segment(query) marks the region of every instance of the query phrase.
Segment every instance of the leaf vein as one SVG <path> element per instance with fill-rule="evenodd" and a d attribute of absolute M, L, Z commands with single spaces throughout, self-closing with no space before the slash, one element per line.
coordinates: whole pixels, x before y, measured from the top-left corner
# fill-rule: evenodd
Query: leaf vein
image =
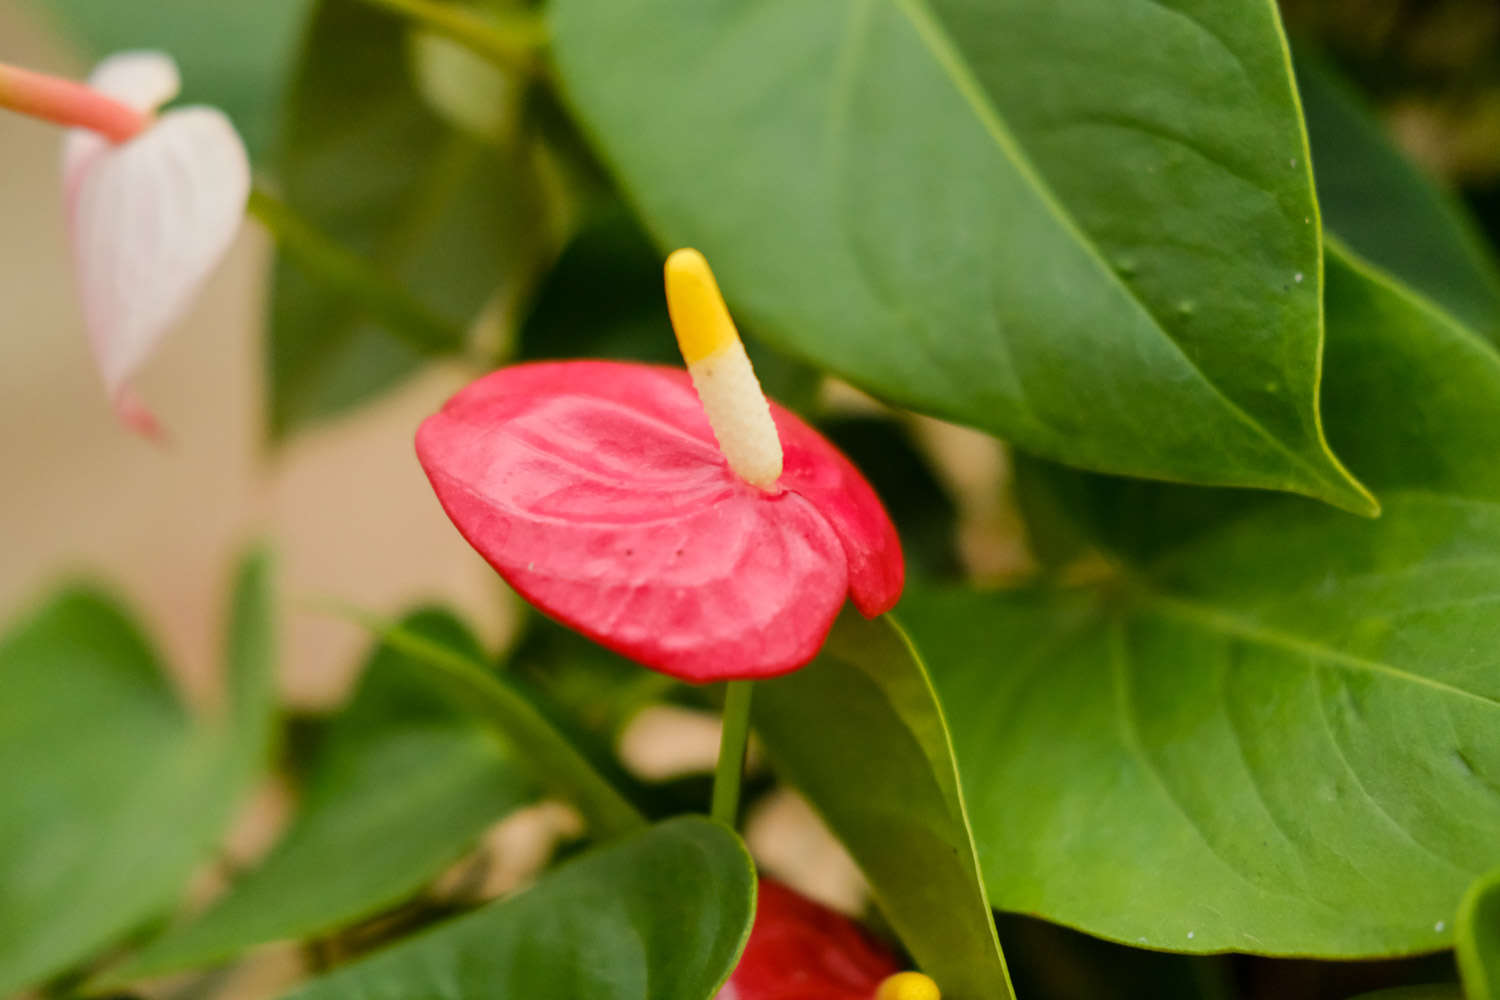
<path fill-rule="evenodd" d="M 1154 592 L 1145 596 L 1146 604 L 1166 616 L 1212 631 L 1225 633 L 1255 643 L 1283 650 L 1346 669 L 1376 674 L 1407 683 L 1430 688 L 1444 694 L 1475 701 L 1500 709 L 1500 699 L 1460 688 L 1437 679 L 1408 671 L 1399 667 L 1330 647 L 1309 638 L 1279 631 L 1273 627 L 1250 622 L 1216 608 Z"/>

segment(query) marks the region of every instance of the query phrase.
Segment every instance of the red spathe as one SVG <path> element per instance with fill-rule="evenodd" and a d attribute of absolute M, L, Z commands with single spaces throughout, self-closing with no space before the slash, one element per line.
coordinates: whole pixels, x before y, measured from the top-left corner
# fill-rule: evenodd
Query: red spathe
<path fill-rule="evenodd" d="M 774 491 L 763 491 L 735 477 L 722 456 L 686 372 L 666 367 L 602 361 L 570 361 L 520 365 L 492 373 L 469 385 L 423 423 L 417 435 L 417 455 L 447 513 L 470 544 L 526 599 L 570 627 L 649 667 L 695 682 L 775 676 L 803 665 L 815 656 L 848 593 L 861 613 L 872 617 L 894 606 L 904 582 L 904 564 L 895 530 L 871 487 L 848 460 L 803 421 L 773 401 L 770 405 L 784 451 L 784 471 Z"/>
<path fill-rule="evenodd" d="M 894 957 L 845 916 L 806 898 L 767 877 L 759 879 L 757 910 L 745 951 L 717 1000 L 873 1000 L 883 980 L 902 969 Z"/>

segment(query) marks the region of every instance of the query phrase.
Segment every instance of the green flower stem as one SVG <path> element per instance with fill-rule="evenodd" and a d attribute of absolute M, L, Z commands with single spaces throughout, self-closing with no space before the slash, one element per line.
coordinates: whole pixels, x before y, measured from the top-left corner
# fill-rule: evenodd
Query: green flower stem
<path fill-rule="evenodd" d="M 728 681 L 723 712 L 721 743 L 712 792 L 711 817 L 732 828 L 737 823 L 742 778 L 750 725 L 750 713 L 753 681 Z"/>
<path fill-rule="evenodd" d="M 317 280 L 364 306 L 375 320 L 423 354 L 451 354 L 463 352 L 467 338 L 465 329 L 435 314 L 399 284 L 316 229 L 291 208 L 258 186 L 251 192 L 246 210 L 269 231 L 279 248 Z"/>
<path fill-rule="evenodd" d="M 422 26 L 461 44 L 504 69 L 529 75 L 537 73 L 543 64 L 540 55 L 547 43 L 547 27 L 541 15 L 529 12 L 515 12 L 485 16 L 461 5 L 443 0 L 365 0 L 365 2 L 419 22 Z"/>
<path fill-rule="evenodd" d="M 519 762 L 532 769 L 545 785 L 578 807 L 597 839 L 606 840 L 644 828 L 647 820 L 532 704 L 488 671 L 466 657 L 421 636 L 343 605 L 333 609 L 376 633 L 389 646 L 431 667 L 434 678 L 466 705 L 490 721 L 504 740 L 518 751 Z"/>

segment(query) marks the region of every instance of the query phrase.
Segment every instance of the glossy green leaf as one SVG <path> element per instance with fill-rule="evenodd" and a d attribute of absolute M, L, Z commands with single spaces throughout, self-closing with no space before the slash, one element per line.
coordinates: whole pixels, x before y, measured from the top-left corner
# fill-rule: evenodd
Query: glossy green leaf
<path fill-rule="evenodd" d="M 338 971 L 290 995 L 290 1000 L 338 1000 L 443 996 L 447 1000 L 503 1000 L 576 997 L 591 1000 L 709 1000 L 733 968 L 750 930 L 756 885 L 751 860 L 737 837 L 727 829 L 702 818 L 688 817 L 663 823 L 601 848 L 543 877 L 534 887 Z"/>
<path fill-rule="evenodd" d="M 1010 0 L 770 0 L 748 7 L 739 0 L 560 0 L 553 4 L 556 55 L 570 98 L 662 246 L 695 244 L 712 260 L 735 312 L 774 345 L 809 359 L 896 403 L 986 429 L 1035 451 L 1082 467 L 1169 479 L 1292 490 L 1368 513 L 1374 506 L 1325 448 L 1317 417 L 1321 277 L 1319 235 L 1306 143 L 1273 3 Z"/>
<path fill-rule="evenodd" d="M 219 107 L 230 116 L 257 161 L 267 151 L 274 133 L 285 77 L 295 57 L 298 31 L 311 5 L 310 0 L 257 0 L 253 3 L 206 3 L 201 0 L 152 0 L 148 3 L 129 3 L 118 0 L 35 0 L 35 5 L 56 17 L 60 26 L 96 59 L 128 49 L 164 50 L 178 62 L 183 81 L 182 101 Z"/>
<path fill-rule="evenodd" d="M 1355 251 L 1413 286 L 1492 339 L 1500 339 L 1500 264 L 1458 202 L 1403 155 L 1352 87 L 1316 56 L 1298 50 L 1297 77 L 1307 121 L 1324 224 Z"/>
<path fill-rule="evenodd" d="M 1351 1000 L 1466 1000 L 1464 993 L 1457 984 L 1433 984 L 1429 985 L 1398 987 L 1362 994 Z M 1472 996 L 1466 999 L 1475 1000 Z"/>
<path fill-rule="evenodd" d="M 120 981 L 221 961 L 262 942 L 316 936 L 371 916 L 407 898 L 468 849 L 487 826 L 530 799 L 530 789 L 489 727 L 433 692 L 419 665 L 400 652 L 381 645 L 372 653 L 352 702 L 336 717 L 311 768 L 306 795 L 294 823 L 268 856 L 202 916 L 153 943 L 113 978 Z M 402 627 L 466 656 L 482 656 L 474 637 L 450 614 L 424 610 L 407 618 Z"/>
<path fill-rule="evenodd" d="M 1471 879 L 1500 862 L 1500 615 L 1500 356 L 1476 334 L 1337 252 L 1328 258 L 1329 360 L 1326 389 L 1329 436 L 1386 505 L 1379 521 L 1363 521 L 1292 499 L 1230 494 L 1162 487 L 1144 522 L 1126 518 L 1107 529 L 1118 537 L 1145 522 L 1149 542 L 1114 546 L 1126 568 L 1114 579 L 1068 592 L 911 594 L 902 605 L 947 708 L 991 898 L 1002 908 L 1031 912 L 1116 940 L 1186 951 L 1226 950 L 1349 957 L 1413 953 L 1447 946 L 1456 902 Z M 1174 540 L 1164 512 L 1185 512 L 1186 530 Z"/>
<path fill-rule="evenodd" d="M 927 675 L 906 637 L 887 619 L 867 620 L 847 610 L 837 623 L 817 661 L 800 671 L 756 685 L 752 710 L 754 724 L 780 774 L 801 789 L 861 867 L 885 916 L 920 966 L 951 1000 L 1014 997 L 982 882 L 944 718 Z"/>
<path fill-rule="evenodd" d="M 1467 1000 L 1493 1000 L 1500 995 L 1500 872 L 1492 872 L 1475 882 L 1465 896 L 1459 909 L 1456 930 L 1456 955 Z"/>
<path fill-rule="evenodd" d="M 407 68 L 405 21 L 355 0 L 324 0 L 318 7 L 292 90 L 276 172 L 286 202 L 318 232 L 382 269 L 390 281 L 402 284 L 452 330 L 448 344 L 399 337 L 378 320 L 378 313 L 284 256 L 277 261 L 272 305 L 269 366 L 271 431 L 279 436 L 302 424 L 342 412 L 399 381 L 434 353 L 462 351 L 467 330 L 484 305 L 531 263 L 542 218 L 528 154 L 519 147 L 496 148 L 451 130 L 419 95 Z"/>
<path fill-rule="evenodd" d="M 267 562 L 255 555 L 240 573 L 230 626 L 229 710 L 227 716 L 199 722 L 187 715 L 165 678 L 159 660 L 131 618 L 110 598 L 89 587 L 67 588 L 0 639 L 0 781 L 0 995 L 78 965 L 172 904 L 196 864 L 205 858 L 263 759 L 267 747 L 272 669 Z"/>

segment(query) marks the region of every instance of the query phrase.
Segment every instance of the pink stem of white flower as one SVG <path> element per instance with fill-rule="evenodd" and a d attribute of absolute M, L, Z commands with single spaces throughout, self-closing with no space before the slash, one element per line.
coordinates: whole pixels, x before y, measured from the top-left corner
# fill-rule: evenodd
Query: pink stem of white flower
<path fill-rule="evenodd" d="M 117 144 L 132 139 L 151 123 L 151 116 L 77 82 L 0 63 L 0 107 L 63 126 L 83 128 L 95 132 Z"/>

